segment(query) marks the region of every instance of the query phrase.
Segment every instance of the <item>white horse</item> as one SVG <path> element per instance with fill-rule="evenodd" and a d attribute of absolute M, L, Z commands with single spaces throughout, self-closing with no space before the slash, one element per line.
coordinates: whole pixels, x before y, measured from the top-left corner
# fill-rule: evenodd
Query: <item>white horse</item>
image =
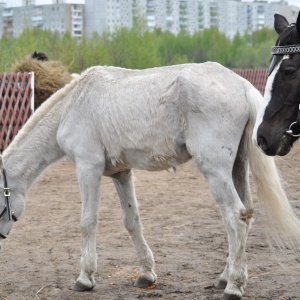
<path fill-rule="evenodd" d="M 287 237 L 299 241 L 300 233 L 300 223 L 294 214 L 284 193 L 273 159 L 264 155 L 250 140 L 259 105 L 262 100 L 260 93 L 248 82 L 229 70 L 216 63 L 206 63 L 171 66 L 144 70 L 130 70 L 114 67 L 92 67 L 48 99 L 33 115 L 1 157 L 0 190 L 4 191 L 0 196 L 0 239 L 4 239 L 25 208 L 25 194 L 34 181 L 48 166 L 65 157 L 75 161 L 82 201 L 81 229 L 82 234 L 81 272 L 74 286 L 75 290 L 85 290 L 93 288 L 95 284 L 94 274 L 97 266 L 96 235 L 100 193 L 100 181 L 102 176 L 108 176 L 112 178 L 119 196 L 123 212 L 124 224 L 131 236 L 136 249 L 140 267 L 140 273 L 135 286 L 143 287 L 153 284 L 157 277 L 154 271 L 154 260 L 152 252 L 144 239 L 132 177 L 132 168 L 156 171 L 175 167 L 192 159 L 206 178 L 214 197 L 220 208 L 228 234 L 229 254 L 226 267 L 219 279 L 219 287 L 224 288 L 224 299 L 241 299 L 247 280 L 247 267 L 245 251 L 247 235 L 251 225 L 253 209 L 249 186 L 249 160 L 254 179 L 258 184 L 258 195 L 268 209 L 266 216 L 277 231 L 276 237 Z"/>

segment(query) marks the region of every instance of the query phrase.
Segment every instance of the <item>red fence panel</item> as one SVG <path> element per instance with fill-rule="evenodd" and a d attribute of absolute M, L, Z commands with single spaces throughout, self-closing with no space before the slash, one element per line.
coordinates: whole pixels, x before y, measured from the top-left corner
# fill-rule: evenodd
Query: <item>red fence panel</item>
<path fill-rule="evenodd" d="M 5 73 L 0 75 L 0 145 L 0 151 L 2 152 L 10 143 L 34 111 L 34 73 Z"/>
<path fill-rule="evenodd" d="M 260 91 L 263 96 L 267 79 L 267 69 L 233 69 L 233 71 L 242 77 L 246 79 Z"/>

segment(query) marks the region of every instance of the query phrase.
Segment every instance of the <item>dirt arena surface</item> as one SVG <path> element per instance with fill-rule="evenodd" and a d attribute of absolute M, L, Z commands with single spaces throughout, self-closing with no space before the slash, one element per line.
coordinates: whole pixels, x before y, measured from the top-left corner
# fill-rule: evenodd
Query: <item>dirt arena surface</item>
<path fill-rule="evenodd" d="M 176 172 L 155 172 L 135 171 L 135 182 L 145 236 L 154 253 L 158 278 L 155 289 L 139 289 L 132 286 L 138 269 L 135 252 L 130 238 L 121 221 L 121 211 L 116 192 L 110 179 L 104 178 L 102 182 L 102 201 L 99 219 L 97 248 L 98 256 L 98 271 L 96 275 L 97 284 L 94 290 L 87 292 L 75 292 L 71 288 L 79 273 L 81 235 L 79 226 L 81 205 L 74 164 L 64 161 L 47 170 L 33 186 L 28 194 L 26 211 L 13 228 L 0 253 L 0 300 L 23 300 L 50 299 L 60 300 L 169 299 L 211 300 L 220 298 L 222 293 L 214 289 L 214 284 L 225 265 L 227 250 L 227 241 L 219 209 L 212 198 L 204 179 L 191 162 L 179 168 Z M 249 238 L 247 247 L 249 280 L 244 299 L 292 300 L 300 298 L 300 261 L 288 249 L 286 254 L 269 248 L 264 235 L 260 229 L 261 219 L 258 213 L 258 204 L 255 198 L 255 220 Z M 300 142 L 287 157 L 277 159 L 277 163 L 282 172 L 289 198 L 300 214 Z"/>

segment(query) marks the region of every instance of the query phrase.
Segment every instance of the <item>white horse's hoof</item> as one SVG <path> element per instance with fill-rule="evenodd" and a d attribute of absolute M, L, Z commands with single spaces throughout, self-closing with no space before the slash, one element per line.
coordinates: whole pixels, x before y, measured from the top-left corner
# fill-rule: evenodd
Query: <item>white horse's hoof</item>
<path fill-rule="evenodd" d="M 137 287 L 142 288 L 146 288 L 153 285 L 155 282 L 157 278 L 157 275 L 153 272 L 146 272 L 149 274 L 144 274 L 139 276 L 137 280 L 135 281 L 134 286 Z"/>
<path fill-rule="evenodd" d="M 73 287 L 74 290 L 77 291 L 84 291 L 93 289 L 95 285 L 96 284 L 94 279 L 91 280 L 93 281 L 91 281 L 87 279 L 83 280 L 78 278 Z"/>
<path fill-rule="evenodd" d="M 232 284 L 227 284 L 226 288 L 223 295 L 222 300 L 238 300 L 242 299 L 242 295 L 244 294 L 244 286 L 242 285 L 238 287 L 236 285 Z"/>
<path fill-rule="evenodd" d="M 140 277 L 135 281 L 134 286 L 137 287 L 142 288 L 146 288 L 153 285 L 155 282 L 156 281 L 152 281 L 144 277 Z"/>
<path fill-rule="evenodd" d="M 224 293 L 222 299 L 223 300 L 238 300 L 242 299 L 242 297 L 237 295 L 235 295 Z"/>

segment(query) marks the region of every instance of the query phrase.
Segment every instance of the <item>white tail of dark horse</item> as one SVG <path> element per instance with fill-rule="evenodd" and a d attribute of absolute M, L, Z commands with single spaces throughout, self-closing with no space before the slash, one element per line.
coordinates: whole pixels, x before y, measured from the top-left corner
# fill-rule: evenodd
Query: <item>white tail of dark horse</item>
<path fill-rule="evenodd" d="M 10 194 L 11 217 L 5 207 L 9 201 L 0 195 L 0 240 L 9 233 L 13 223 L 25 209 L 25 194 L 34 181 L 48 166 L 65 157 L 75 162 L 82 202 L 81 228 L 82 232 L 81 272 L 74 286 L 76 290 L 88 290 L 95 286 L 95 274 L 97 267 L 96 238 L 100 193 L 100 181 L 102 176 L 112 177 L 121 203 L 124 224 L 132 238 L 140 266 L 140 274 L 135 286 L 144 287 L 152 284 L 156 279 L 153 254 L 144 238 L 132 177 L 132 168 L 156 171 L 174 168 L 192 158 L 207 180 L 211 191 L 220 208 L 228 236 L 229 254 L 226 266 L 219 279 L 219 287 L 224 289 L 224 299 L 241 299 L 247 282 L 246 240 L 252 223 L 253 207 L 249 182 L 249 165 L 258 187 L 258 197 L 261 201 L 266 225 L 265 229 L 276 243 L 299 249 L 300 223 L 292 208 L 282 187 L 281 181 L 273 158 L 265 155 L 252 142 L 251 138 L 258 110 L 263 101 L 262 96 L 251 84 L 231 71 L 215 63 L 204 63 L 173 66 L 143 70 L 129 70 L 111 67 L 94 67 L 89 69 L 51 97 L 38 109 L 0 158 L 0 167 L 6 171 L 6 179 Z M 4 176 L 0 174 L 0 190 L 4 189 Z"/>

